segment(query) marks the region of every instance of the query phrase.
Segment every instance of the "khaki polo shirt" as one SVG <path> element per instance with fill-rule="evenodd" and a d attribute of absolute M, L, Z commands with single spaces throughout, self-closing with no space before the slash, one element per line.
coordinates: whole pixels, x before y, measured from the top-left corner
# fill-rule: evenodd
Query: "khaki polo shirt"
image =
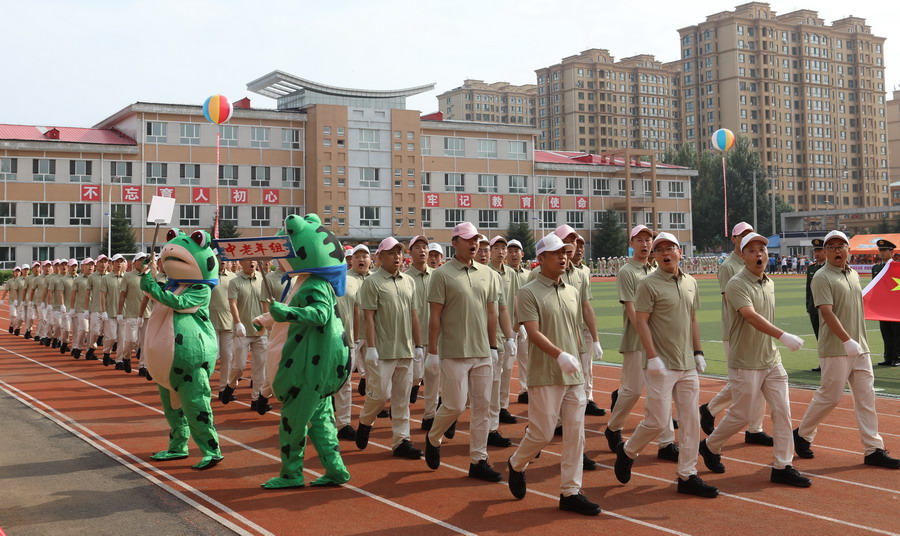
<path fill-rule="evenodd" d="M 33 302 L 38 303 L 36 304 L 44 303 L 45 299 L 45 293 L 47 289 L 48 283 L 48 276 L 41 274 L 35 277 L 34 286 Z"/>
<path fill-rule="evenodd" d="M 374 322 L 379 359 L 411 359 L 413 355 L 412 324 L 412 311 L 415 305 L 415 283 L 410 276 L 402 272 L 392 275 L 380 267 L 376 272 L 364 280 L 359 292 L 360 309 L 375 311 Z"/>
<path fill-rule="evenodd" d="M 138 318 L 140 316 L 140 306 L 144 295 L 140 288 L 140 283 L 143 277 L 142 273 L 132 270 L 125 273 L 120 283 L 119 294 L 126 293 L 125 301 L 123 305 L 122 312 L 124 318 Z"/>
<path fill-rule="evenodd" d="M 511 315 L 508 308 L 512 302 L 510 279 L 509 272 L 502 263 L 499 270 L 490 263 L 486 266 L 488 266 L 494 274 L 495 284 L 497 288 L 497 327 L 496 331 L 497 337 L 497 346 L 502 348 L 505 341 L 505 337 L 500 327 L 500 305 L 507 309 L 507 315 Z"/>
<path fill-rule="evenodd" d="M 510 274 L 510 296 L 512 296 L 512 302 L 508 306 L 511 313 L 511 320 L 514 329 L 520 322 L 517 317 L 517 307 L 515 302 L 518 291 L 528 283 L 531 270 L 524 268 L 524 264 L 520 264 L 519 269 L 517 270 L 508 265 L 506 267 Z"/>
<path fill-rule="evenodd" d="M 638 283 L 655 270 L 649 265 L 630 258 L 618 273 L 617 280 L 617 290 L 620 303 L 630 302 L 634 303 L 636 298 Z M 623 334 L 619 349 L 620 352 L 630 352 L 643 350 L 639 335 L 626 314 L 623 306 Z"/>
<path fill-rule="evenodd" d="M 48 284 L 48 293 L 45 297 L 45 301 L 57 310 L 62 303 L 64 298 L 60 295 L 60 291 L 64 292 L 64 275 L 53 274 L 49 277 Z"/>
<path fill-rule="evenodd" d="M 427 291 L 433 269 L 426 264 L 423 271 L 418 270 L 414 265 L 410 265 L 409 269 L 405 272 L 413 279 L 416 289 L 415 307 L 419 319 L 420 327 L 420 342 L 422 346 L 428 346 L 428 325 L 430 314 L 430 307 L 427 301 Z"/>
<path fill-rule="evenodd" d="M 741 257 L 733 251 L 720 266 L 717 273 L 717 277 L 722 295 L 721 313 L 722 317 L 722 341 L 729 341 L 730 319 L 725 296 L 726 286 L 732 277 L 743 269 L 745 264 Z"/>
<path fill-rule="evenodd" d="M 371 275 L 369 273 L 362 275 L 351 269 L 347 271 L 347 277 L 356 279 L 360 284 L 361 285 L 363 281 Z"/>
<path fill-rule="evenodd" d="M 362 284 L 363 278 L 351 277 L 349 271 L 346 280 L 346 286 L 344 295 L 337 298 L 338 312 L 341 318 L 351 349 L 355 348 L 354 331 L 355 322 L 353 313 L 355 306 L 359 306 L 359 291 Z M 364 329 L 359 329 L 358 338 L 365 339 Z M 361 323 L 365 319 L 360 319 Z"/>
<path fill-rule="evenodd" d="M 35 280 L 35 276 L 30 273 L 25 277 L 22 286 L 22 295 L 20 296 L 20 300 L 32 301 L 28 294 L 34 289 Z"/>
<path fill-rule="evenodd" d="M 72 300 L 76 287 L 76 283 L 80 277 L 79 275 L 68 275 L 68 274 L 61 277 L 59 286 L 61 286 L 63 291 L 63 300 L 62 304 L 68 308 Z"/>
<path fill-rule="evenodd" d="M 266 334 L 265 328 L 259 331 L 254 328 L 252 324 L 253 319 L 262 314 L 261 298 L 262 292 L 262 279 L 259 275 L 248 276 L 241 271 L 236 274 L 236 277 L 229 282 L 227 299 L 235 299 L 240 319 L 246 330 L 247 336 L 261 336 Z"/>
<path fill-rule="evenodd" d="M 125 275 L 117 275 L 113 272 L 109 272 L 100 279 L 100 291 L 106 293 L 106 302 L 103 306 L 105 311 L 109 317 L 116 317 L 118 310 L 119 290 Z"/>
<path fill-rule="evenodd" d="M 591 270 L 589 266 L 585 263 L 583 261 L 579 264 L 574 267 L 579 270 L 580 270 L 587 279 L 589 282 L 590 280 L 591 274 Z"/>
<path fill-rule="evenodd" d="M 534 279 L 519 290 L 517 294 L 517 316 L 521 322 L 537 321 L 541 333 L 563 351 L 578 356 L 577 327 L 577 312 L 581 307 L 578 290 L 561 280 L 557 283 L 539 273 Z M 529 365 L 528 376 L 528 387 L 551 385 L 580 385 L 584 383 L 584 378 L 581 370 L 571 375 L 564 374 L 555 358 L 545 353 L 529 337 L 528 344 Z"/>
<path fill-rule="evenodd" d="M 662 358 L 668 370 L 689 370 L 695 367 L 691 329 L 691 320 L 695 311 L 700 308 L 698 285 L 693 277 L 679 270 L 677 277 L 662 270 L 656 270 L 641 281 L 638 285 L 635 307 L 636 312 L 650 313 L 649 324 L 652 338 L 658 357 Z M 644 359 L 646 367 L 646 354 Z"/>
<path fill-rule="evenodd" d="M 858 342 L 862 347 L 864 352 L 869 352 L 863 309 L 863 304 L 859 274 L 849 266 L 842 270 L 827 261 L 814 275 L 811 285 L 815 306 L 832 305 L 833 311 L 850 337 Z M 820 314 L 820 328 L 818 340 L 818 357 L 847 356 L 842 342 L 822 319 Z"/>
<path fill-rule="evenodd" d="M 90 282 L 90 278 L 81 274 L 74 281 L 75 294 L 74 303 L 75 301 L 74 308 L 75 312 L 81 313 L 85 311 L 85 307 L 84 306 L 86 297 L 89 296 L 90 288 L 89 284 Z"/>
<path fill-rule="evenodd" d="M 474 262 L 469 267 L 454 257 L 432 273 L 431 280 L 428 291 L 428 302 L 443 304 L 441 319 L 440 355 L 442 359 L 467 358 L 481 358 L 490 356 L 490 345 L 487 335 L 487 303 L 496 303 L 498 290 L 494 286 L 495 280 L 490 269 L 486 266 Z"/>
<path fill-rule="evenodd" d="M 285 272 L 279 268 L 278 270 L 268 272 L 265 277 L 262 288 L 262 300 L 266 303 L 270 304 L 274 302 L 280 301 L 287 283 L 286 282 L 282 283 L 281 279 L 285 274 Z"/>
<path fill-rule="evenodd" d="M 95 271 L 88 277 L 89 283 L 89 291 L 90 295 L 89 312 L 94 313 L 98 313 L 102 312 L 102 305 L 100 296 L 101 282 L 104 276 L 104 275 L 99 272 Z"/>
<path fill-rule="evenodd" d="M 228 294 L 230 282 L 236 277 L 234 273 L 226 270 L 219 274 L 219 284 L 212 288 L 209 310 L 211 322 L 217 331 L 231 331 L 233 328 L 233 321 L 228 300 Z"/>
<path fill-rule="evenodd" d="M 592 297 L 589 278 L 585 277 L 584 272 L 577 269 L 570 261 L 568 267 L 561 277 L 567 284 L 576 288 L 579 292 L 580 302 L 591 301 Z M 540 273 L 540 266 L 529 274 L 528 281 L 533 281 Z M 578 317 L 579 330 L 584 324 L 583 311 L 579 308 Z"/>
<path fill-rule="evenodd" d="M 774 283 L 763 273 L 759 279 L 745 267 L 729 280 L 725 295 L 728 306 L 730 321 L 729 330 L 731 344 L 727 358 L 729 367 L 737 369 L 760 369 L 767 370 L 782 362 L 781 357 L 772 337 L 755 328 L 743 318 L 739 310 L 744 307 L 751 307 L 768 321 L 774 324 L 775 314 L 775 294 Z"/>

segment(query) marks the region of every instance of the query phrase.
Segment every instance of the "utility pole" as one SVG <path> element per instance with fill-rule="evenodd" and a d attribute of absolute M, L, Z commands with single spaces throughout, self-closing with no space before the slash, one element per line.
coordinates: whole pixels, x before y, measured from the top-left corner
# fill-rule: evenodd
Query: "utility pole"
<path fill-rule="evenodd" d="M 754 230 L 758 230 L 757 211 L 757 190 L 756 175 L 756 171 L 754 168 L 753 173 L 753 181 L 752 185 L 753 197 L 753 226 Z"/>
<path fill-rule="evenodd" d="M 771 200 L 771 209 L 772 227 L 772 231 L 773 235 L 777 234 L 776 229 L 776 215 L 775 188 L 777 171 L 775 170 L 778 168 L 773 168 L 769 175 L 771 175 L 770 180 L 772 197 Z"/>

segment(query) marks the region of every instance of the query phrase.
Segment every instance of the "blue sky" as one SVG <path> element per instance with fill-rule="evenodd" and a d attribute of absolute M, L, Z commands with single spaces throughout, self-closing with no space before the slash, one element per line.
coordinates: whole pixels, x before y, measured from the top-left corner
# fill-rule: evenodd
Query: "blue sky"
<path fill-rule="evenodd" d="M 427 112 L 437 110 L 436 95 L 461 84 L 466 78 L 534 84 L 534 70 L 589 48 L 607 48 L 617 59 L 647 52 L 666 62 L 678 58 L 678 28 L 696 24 L 711 14 L 732 9 L 741 2 L 646 0 L 642 3 L 572 0 L 403 1 L 399 0 L 314 2 L 307 0 L 257 2 L 172 0 L 140 1 L 0 1 L 4 22 L 0 38 L 0 50 L 4 50 L 3 75 L 0 85 L 0 123 L 58 126 L 90 126 L 135 101 L 201 104 L 210 94 L 221 93 L 235 100 L 249 95 L 255 107 L 275 107 L 275 101 L 247 92 L 245 83 L 276 69 L 330 85 L 379 89 L 401 88 L 436 82 L 436 90 L 410 99 L 407 106 Z M 887 97 L 900 79 L 900 4 L 867 0 L 852 2 L 830 0 L 769 2 L 779 15 L 801 8 L 815 9 L 828 22 L 850 15 L 866 18 L 875 34 L 886 37 Z"/>

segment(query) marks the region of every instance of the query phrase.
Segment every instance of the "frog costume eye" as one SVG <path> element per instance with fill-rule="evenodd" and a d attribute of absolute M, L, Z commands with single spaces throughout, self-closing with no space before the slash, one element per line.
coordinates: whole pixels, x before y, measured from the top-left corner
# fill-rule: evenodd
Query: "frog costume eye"
<path fill-rule="evenodd" d="M 206 248 L 209 244 L 208 243 L 208 235 L 204 232 L 198 230 L 193 232 L 190 237 L 192 241 L 202 248 Z"/>
<path fill-rule="evenodd" d="M 170 228 L 167 234 L 167 241 L 170 241 L 177 237 L 181 233 L 180 229 L 176 228 Z"/>

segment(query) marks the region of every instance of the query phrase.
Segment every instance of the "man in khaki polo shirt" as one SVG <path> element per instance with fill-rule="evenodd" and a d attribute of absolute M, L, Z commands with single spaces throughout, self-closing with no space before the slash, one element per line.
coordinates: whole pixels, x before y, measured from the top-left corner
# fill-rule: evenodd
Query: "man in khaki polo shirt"
<path fill-rule="evenodd" d="M 579 291 L 566 283 L 561 277 L 568 264 L 566 250 L 573 247 L 551 233 L 538 242 L 536 251 L 541 264 L 537 277 L 518 291 L 517 298 L 517 317 L 527 331 L 529 344 L 529 424 L 524 437 L 515 452 L 508 461 L 510 491 L 518 500 L 526 495 L 525 471 L 528 465 L 554 438 L 554 429 L 560 417 L 564 428 L 561 462 L 560 509 L 587 515 L 597 515 L 600 511 L 599 505 L 592 503 L 581 493 L 584 447 L 584 424 L 586 399 L 580 359 L 574 355 L 578 350 L 578 341 L 573 336 L 578 330 Z"/>
<path fill-rule="evenodd" d="M 338 312 L 343 324 L 350 346 L 350 353 L 354 364 L 350 367 L 355 369 L 357 361 L 360 361 L 356 348 L 361 333 L 362 317 L 359 306 L 359 292 L 363 279 L 351 276 L 349 271 L 346 281 L 345 295 L 337 297 Z M 334 403 L 335 425 L 338 431 L 338 438 L 343 440 L 356 441 L 356 431 L 351 424 L 352 414 L 352 396 L 353 386 L 351 381 L 352 375 L 333 396 Z M 345 258 L 349 265 L 352 260 L 353 248 L 345 250 Z"/>
<path fill-rule="evenodd" d="M 513 331 L 516 335 L 517 350 L 515 358 L 518 365 L 518 374 L 519 388 L 517 401 L 524 404 L 528 403 L 527 386 L 528 352 L 527 333 L 517 318 L 516 297 L 519 289 L 526 285 L 531 271 L 526 268 L 522 262 L 524 254 L 521 242 L 513 238 L 507 245 L 506 265 L 510 272 L 510 292 L 513 302 L 509 306 Z M 508 392 L 505 399 L 501 396 L 501 408 L 508 408 L 509 400 Z"/>
<path fill-rule="evenodd" d="M 746 236 L 754 231 L 753 227 L 745 222 L 740 222 L 733 227 L 731 239 L 734 249 L 719 268 L 717 276 L 722 297 L 722 337 L 725 354 L 729 354 L 729 333 L 731 322 L 725 296 L 725 290 L 728 283 L 733 276 L 744 268 L 744 263 L 740 249 L 741 240 Z M 715 426 L 715 416 L 732 404 L 732 393 L 729 381 L 707 404 L 700 405 L 701 428 L 707 435 L 711 434 Z M 745 443 L 766 446 L 774 446 L 773 438 L 763 431 L 762 423 L 765 415 L 765 399 L 760 397 L 754 401 L 757 405 L 753 409 L 751 419 L 745 435 Z"/>
<path fill-rule="evenodd" d="M 124 275 L 126 263 L 124 256 L 116 253 L 111 259 L 112 269 L 100 281 L 100 293 L 102 310 L 101 317 L 104 323 L 103 344 L 104 351 L 103 358 L 103 365 L 107 366 L 112 363 L 111 353 L 119 349 L 117 345 L 119 334 L 117 318 L 119 291 Z M 116 370 L 124 370 L 124 362 L 116 362 L 115 366 Z"/>
<path fill-rule="evenodd" d="M 212 288 L 209 309 L 210 319 L 216 331 L 219 361 L 219 372 L 218 399 L 222 404 L 227 404 L 236 399 L 232 390 L 230 396 L 226 396 L 226 391 L 228 384 L 228 378 L 227 371 L 234 356 L 233 335 L 234 325 L 228 295 L 230 283 L 236 276 L 234 272 L 230 270 L 231 262 L 222 260 L 220 255 L 219 264 L 219 283 Z"/>
<path fill-rule="evenodd" d="M 696 410 L 699 394 L 699 373 L 706 369 L 695 311 L 700 307 L 698 285 L 693 277 L 680 270 L 679 263 L 682 257 L 678 239 L 670 233 L 661 232 L 653 239 L 652 250 L 659 268 L 639 283 L 635 302 L 636 326 L 647 360 L 645 367 L 645 383 L 647 390 L 645 405 L 645 416 L 629 440 L 618 444 L 616 448 L 615 475 L 620 482 L 627 483 L 631 477 L 631 470 L 634 460 L 647 445 L 661 433 L 671 419 L 671 409 L 673 398 L 679 419 L 680 443 L 677 473 L 677 492 L 711 498 L 718 496 L 718 490 L 698 477 L 696 473 L 699 438 L 699 415 Z"/>
<path fill-rule="evenodd" d="M 133 354 L 138 348 L 140 329 L 144 321 L 142 311 L 148 300 L 140 288 L 143 266 L 142 260 L 148 256 L 143 252 L 137 252 L 133 258 L 132 269 L 124 274 L 120 285 L 116 319 L 119 332 L 119 338 L 122 345 L 116 357 L 116 368 L 120 369 L 119 364 L 126 373 L 130 373 L 132 369 L 131 359 Z M 141 362 L 140 367 L 144 372 L 138 374 L 142 377 L 146 376 L 146 369 Z"/>
<path fill-rule="evenodd" d="M 740 246 L 745 266 L 728 282 L 725 295 L 728 307 L 730 348 L 727 356 L 729 381 L 731 386 L 733 401 L 724 418 L 710 436 L 699 444 L 699 451 L 707 468 L 716 473 L 725 473 L 725 467 L 721 460 L 721 450 L 727 440 L 747 425 L 751 418 L 751 412 L 757 405 L 756 398 L 764 398 L 772 411 L 774 442 L 774 460 L 770 478 L 771 482 L 809 488 L 811 481 L 799 473 L 792 465 L 791 415 L 789 397 L 788 376 L 781 363 L 781 357 L 773 339 L 777 338 L 793 352 L 802 347 L 803 339 L 778 328 L 773 323 L 775 315 L 775 290 L 773 282 L 765 275 L 768 256 L 767 239 L 756 233 L 748 233 L 742 240 Z"/>
<path fill-rule="evenodd" d="M 497 397 L 496 405 L 492 394 L 492 406 L 491 411 L 492 429 L 497 430 L 500 423 L 509 424 L 514 424 L 518 422 L 517 418 L 509 412 L 510 388 L 512 372 L 518 353 L 518 337 L 517 328 L 514 322 L 515 314 L 515 294 L 520 287 L 518 275 L 508 266 L 507 261 L 511 250 L 515 250 L 517 245 L 521 248 L 517 240 L 511 249 L 507 239 L 499 235 L 492 238 L 490 245 L 490 267 L 499 274 L 503 284 L 502 291 L 506 310 L 509 336 L 504 341 L 497 341 L 501 344 L 499 389 L 496 393 Z M 501 315 L 501 331 L 503 327 L 503 319 Z"/>
<path fill-rule="evenodd" d="M 890 457 L 878 432 L 878 420 L 875 406 L 874 377 L 867 339 L 859 274 L 849 266 L 849 241 L 845 234 L 835 230 L 824 237 L 826 264 L 816 272 L 811 285 L 814 301 L 820 316 L 820 331 L 818 341 L 818 352 L 821 370 L 821 382 L 798 428 L 793 431 L 795 453 L 802 458 L 814 458 L 811 443 L 815 438 L 818 426 L 837 405 L 844 393 L 844 386 L 849 383 L 858 427 L 865 450 L 864 464 L 895 469 L 900 468 L 900 460 Z"/>
<path fill-rule="evenodd" d="M 9 314 L 9 323 L 8 332 L 13 335 L 19 322 L 18 313 L 18 307 L 19 285 L 21 281 L 21 266 L 14 266 L 12 273 L 12 277 L 5 282 L 5 288 L 0 297 L 0 306 L 7 299 Z"/>
<path fill-rule="evenodd" d="M 223 391 L 223 396 L 232 397 L 246 365 L 248 352 L 252 352 L 251 371 L 251 409 L 263 414 L 272 408 L 264 398 L 260 405 L 260 390 L 266 383 L 266 350 L 268 343 L 265 327 L 258 330 L 252 324 L 253 319 L 263 314 L 261 303 L 262 287 L 262 276 L 256 269 L 256 260 L 239 260 L 240 270 L 235 278 L 229 283 L 228 298 L 233 324 L 233 358 L 225 372 L 229 383 Z"/>
<path fill-rule="evenodd" d="M 415 306 L 415 284 L 412 277 L 400 271 L 403 257 L 403 245 L 391 236 L 381 242 L 376 252 L 380 267 L 363 282 L 359 292 L 361 308 L 365 316 L 366 341 L 368 346 L 366 355 L 368 380 L 371 388 L 361 411 L 355 440 L 358 449 L 365 449 L 376 417 L 389 398 L 391 404 L 392 444 L 393 456 L 411 459 L 421 459 L 422 451 L 414 447 L 410 439 L 409 412 L 409 400 L 413 371 L 414 353 L 422 353 L 419 337 L 419 321 Z"/>
<path fill-rule="evenodd" d="M 69 339 L 72 334 L 73 328 L 72 318 L 75 312 L 71 305 L 74 300 L 75 290 L 75 284 L 79 276 L 77 272 L 79 263 L 76 259 L 69 259 L 66 263 L 66 271 L 65 275 L 61 277 L 58 286 L 60 294 L 61 303 L 59 316 L 60 344 L 60 353 L 64 354 L 70 351 Z"/>
<path fill-rule="evenodd" d="M 49 260 L 44 260 L 41 265 L 41 273 L 36 277 L 35 288 L 33 295 L 33 301 L 37 304 L 38 320 L 36 332 L 38 333 L 36 339 L 41 344 L 45 346 L 50 346 L 49 329 L 49 320 L 51 309 L 49 305 L 50 299 L 48 288 L 52 280 L 53 270 L 53 263 Z"/>
<path fill-rule="evenodd" d="M 432 273 L 428 294 L 430 306 L 428 360 L 439 359 L 441 364 L 441 388 L 442 404 L 437 411 L 432 428 L 426 436 L 425 460 L 432 470 L 440 467 L 440 446 L 443 435 L 464 411 L 468 400 L 470 408 L 470 459 L 469 477 L 494 482 L 501 480 L 501 475 L 490 467 L 487 457 L 487 439 L 490 425 L 489 412 L 492 377 L 492 363 L 496 358 L 497 295 L 490 269 L 473 261 L 478 248 L 479 233 L 471 222 L 463 222 L 455 227 L 451 234 L 451 242 L 455 249 L 455 257 Z"/>
<path fill-rule="evenodd" d="M 423 352 L 428 343 L 427 338 L 429 311 L 427 299 L 427 289 L 433 269 L 428 266 L 427 261 L 429 242 L 425 235 L 418 235 L 411 239 L 408 246 L 411 262 L 405 273 L 413 278 L 416 290 L 415 307 L 419 320 L 420 344 Z M 422 429 L 427 430 L 433 421 L 434 414 L 436 410 L 439 393 L 439 367 L 432 367 L 430 371 L 425 370 L 424 359 L 415 361 L 413 373 L 413 384 L 409 402 L 415 403 L 423 379 L 426 386 L 425 401 L 425 409 L 422 421 Z M 437 370 L 437 376 L 432 375 Z"/>
<path fill-rule="evenodd" d="M 496 346 L 498 350 L 498 359 L 492 363 L 493 375 L 492 380 L 490 410 L 490 431 L 488 437 L 488 445 L 503 448 L 511 446 L 511 440 L 503 436 L 499 431 L 500 417 L 502 382 L 504 374 L 505 362 L 514 358 L 517 349 L 514 334 L 511 328 L 509 310 L 507 306 L 511 301 L 510 292 L 509 274 L 503 264 L 506 253 L 506 239 L 499 235 L 489 240 L 482 234 L 479 243 L 479 255 L 477 261 L 489 267 L 493 273 L 494 283 L 498 293 L 497 298 L 498 318 Z M 507 410 L 507 422 L 512 419 Z M 508 377 L 506 395 L 508 401 Z M 498 259 L 495 265 L 494 258 Z"/>
<path fill-rule="evenodd" d="M 645 225 L 637 225 L 630 232 L 629 243 L 633 251 L 633 255 L 618 273 L 616 281 L 619 300 L 623 308 L 623 335 L 619 350 L 623 356 L 623 362 L 620 379 L 620 387 L 612 393 L 611 415 L 606 429 L 604 433 L 611 451 L 615 452 L 616 447 L 622 440 L 622 430 L 629 415 L 644 389 L 644 359 L 643 350 L 636 328 L 636 319 L 635 304 L 638 284 L 655 270 L 648 263 L 654 233 Z M 678 462 L 678 449 L 674 443 L 674 428 L 670 418 L 660 434 L 657 458 Z"/>
<path fill-rule="evenodd" d="M 355 279 L 360 287 L 365 279 L 369 276 L 372 265 L 370 251 L 368 247 L 364 244 L 359 244 L 350 250 L 349 267 L 347 274 L 348 279 L 352 278 Z M 364 397 L 367 393 L 365 355 L 366 350 L 365 329 L 359 330 L 359 338 L 354 344 L 356 350 L 354 358 L 355 365 L 360 375 L 360 380 L 358 386 L 358 393 Z"/>
<path fill-rule="evenodd" d="M 81 261 L 81 274 L 74 281 L 75 290 L 69 308 L 72 313 L 72 327 L 73 331 L 72 346 L 72 355 L 74 359 L 80 359 L 84 347 L 89 346 L 87 337 L 90 314 L 89 310 L 90 296 L 90 278 L 94 270 L 95 262 L 92 258 L 88 257 Z"/>
<path fill-rule="evenodd" d="M 444 262 L 444 251 L 442 246 L 438 243 L 431 243 L 428 247 L 428 264 L 432 269 L 436 269 L 441 266 Z"/>
<path fill-rule="evenodd" d="M 107 272 L 109 264 L 109 260 L 106 255 L 102 254 L 96 258 L 96 268 L 89 278 L 89 330 L 87 342 L 89 347 L 85 357 L 86 360 L 96 360 L 95 352 L 102 341 L 102 337 L 104 322 L 102 316 L 102 302 L 100 293 L 101 281 Z"/>
<path fill-rule="evenodd" d="M 32 263 L 31 268 L 25 280 L 24 288 L 25 304 L 25 320 L 24 324 L 25 332 L 23 336 L 26 339 L 32 340 L 36 330 L 35 326 L 38 313 L 36 304 L 33 296 L 38 275 L 41 270 L 41 263 L 37 261 Z"/>

